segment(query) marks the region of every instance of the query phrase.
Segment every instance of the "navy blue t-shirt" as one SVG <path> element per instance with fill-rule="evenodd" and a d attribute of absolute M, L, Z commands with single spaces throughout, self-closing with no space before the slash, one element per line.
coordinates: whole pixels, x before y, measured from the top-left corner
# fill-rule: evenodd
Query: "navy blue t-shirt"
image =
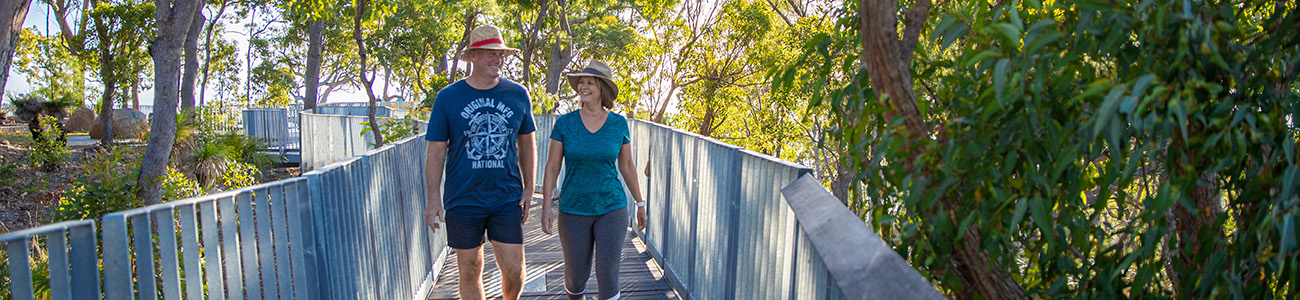
<path fill-rule="evenodd" d="M 444 176 L 443 202 L 446 210 L 459 206 L 494 207 L 508 201 L 519 201 L 522 195 L 522 182 L 518 165 L 517 136 L 535 131 L 529 94 L 523 86 L 502 78 L 496 86 L 487 90 L 476 89 L 463 80 L 458 81 L 440 91 L 434 101 L 428 125 L 426 141 L 448 141 L 448 150 Z"/>

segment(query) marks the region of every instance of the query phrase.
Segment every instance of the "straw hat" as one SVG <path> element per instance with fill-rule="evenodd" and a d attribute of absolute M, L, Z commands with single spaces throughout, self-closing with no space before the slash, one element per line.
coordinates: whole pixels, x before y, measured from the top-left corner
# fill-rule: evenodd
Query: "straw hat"
<path fill-rule="evenodd" d="M 618 87 L 611 78 L 612 71 L 605 63 L 595 60 L 591 60 L 583 69 L 569 72 L 566 76 L 568 77 L 570 86 L 574 91 L 578 91 L 577 80 L 578 77 L 595 77 L 604 81 L 613 91 L 613 95 L 611 95 L 610 99 L 617 99 L 618 93 Z"/>
<path fill-rule="evenodd" d="M 504 50 L 508 52 L 507 55 L 513 55 L 521 51 L 515 48 L 511 48 L 505 45 L 505 41 L 497 27 L 489 25 L 485 25 L 477 28 L 470 32 L 469 40 L 469 46 L 462 51 L 459 58 L 464 61 L 469 61 L 467 54 L 472 50 L 478 49 L 499 50 Z"/>

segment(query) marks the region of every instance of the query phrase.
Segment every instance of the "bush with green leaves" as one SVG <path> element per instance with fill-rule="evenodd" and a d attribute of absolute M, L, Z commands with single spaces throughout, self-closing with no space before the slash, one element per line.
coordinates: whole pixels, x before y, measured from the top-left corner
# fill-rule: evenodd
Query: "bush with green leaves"
<path fill-rule="evenodd" d="M 69 220 L 88 219 L 99 219 L 108 213 L 135 208 L 145 204 L 135 196 L 135 190 L 137 162 L 128 161 L 126 157 L 126 147 L 118 147 L 111 150 L 98 153 L 85 165 L 85 173 L 59 200 L 58 207 L 54 210 L 54 222 Z"/>
<path fill-rule="evenodd" d="M 67 159 L 68 155 L 66 147 L 66 141 L 61 139 L 64 133 L 61 127 L 55 118 L 49 116 L 41 115 L 40 117 L 42 130 L 40 133 L 42 137 L 33 140 L 33 146 L 29 158 L 32 164 L 39 169 L 46 172 L 53 171 L 60 167 Z"/>
<path fill-rule="evenodd" d="M 1300 297 L 1300 190 L 1300 155 L 1295 150 L 1300 131 L 1293 119 L 1300 117 L 1300 32 L 1291 28 L 1300 22 L 1295 1 L 1103 1 L 987 3 L 950 1 L 928 10 L 930 18 L 921 25 L 916 50 L 903 53 L 916 98 L 882 98 L 869 61 L 872 37 L 860 36 L 858 20 L 869 20 L 856 6 L 873 0 L 852 1 L 838 14 L 841 28 L 807 43 L 805 58 L 772 73 L 777 89 L 806 90 L 835 85 L 822 103 L 835 112 L 838 135 L 862 189 L 848 204 L 922 274 L 950 297 L 961 299 L 1090 298 L 1253 298 L 1286 299 Z M 907 121 L 918 114 L 922 119 L 920 135 Z M 917 110 L 909 113 L 899 101 Z"/>
<path fill-rule="evenodd" d="M 413 136 L 419 131 L 419 124 L 416 120 L 409 114 L 401 118 L 387 117 L 378 118 L 380 131 L 385 140 L 381 142 L 381 145 L 376 145 L 372 142 L 370 143 L 372 147 L 379 147 L 385 144 L 405 138 Z M 369 121 L 360 123 L 363 127 L 360 134 L 363 138 L 367 133 L 372 131 Z"/>

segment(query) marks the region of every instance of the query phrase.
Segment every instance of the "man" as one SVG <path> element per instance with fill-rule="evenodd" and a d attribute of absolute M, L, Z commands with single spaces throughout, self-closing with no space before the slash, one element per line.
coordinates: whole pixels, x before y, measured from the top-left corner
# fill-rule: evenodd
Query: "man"
<path fill-rule="evenodd" d="M 524 283 L 524 262 L 522 224 L 527 219 L 534 189 L 535 147 L 533 138 L 535 129 L 529 94 L 522 85 L 499 77 L 505 59 L 520 50 L 506 46 L 498 29 L 492 26 L 482 26 L 471 32 L 468 46 L 458 58 L 470 63 L 471 71 L 469 76 L 439 91 L 432 108 L 426 138 L 429 142 L 426 160 L 426 182 L 427 200 L 424 216 L 429 227 L 436 233 L 444 220 L 448 246 L 455 249 L 460 278 L 459 292 L 462 299 L 484 299 L 481 274 L 483 266 L 483 236 L 486 231 L 502 275 L 501 285 L 505 299 L 517 299 Z"/>

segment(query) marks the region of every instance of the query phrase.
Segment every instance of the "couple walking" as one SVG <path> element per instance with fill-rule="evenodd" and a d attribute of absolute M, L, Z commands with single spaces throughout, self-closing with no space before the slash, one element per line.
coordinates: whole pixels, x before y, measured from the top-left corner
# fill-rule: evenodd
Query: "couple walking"
<path fill-rule="evenodd" d="M 522 225 L 528 218 L 534 192 L 535 144 L 533 135 L 535 128 L 528 91 L 519 84 L 500 77 L 504 60 L 520 50 L 507 47 L 497 27 L 483 26 L 471 31 L 469 45 L 458 58 L 471 64 L 470 76 L 439 91 L 430 114 L 427 133 L 426 183 L 427 199 L 424 217 L 431 230 L 446 232 L 448 246 L 455 249 L 460 277 L 459 292 L 462 299 L 482 299 L 483 237 L 490 239 L 501 275 L 504 299 L 517 299 L 524 284 L 524 257 Z M 646 206 L 640 194 L 630 150 L 630 136 L 625 118 L 609 111 L 617 99 L 618 87 L 611 79 L 610 69 L 599 61 L 592 61 L 583 69 L 566 74 L 582 103 L 581 109 L 558 117 L 550 137 L 550 145 L 543 183 L 541 219 L 543 232 L 553 235 L 556 224 L 564 253 L 565 287 L 570 299 L 582 299 L 594 260 L 600 299 L 617 299 L 619 261 L 628 221 L 628 206 L 618 172 L 622 174 L 635 202 L 639 231 L 645 228 Z M 558 219 L 552 215 L 551 202 L 562 162 L 567 163 L 560 201 Z"/>

